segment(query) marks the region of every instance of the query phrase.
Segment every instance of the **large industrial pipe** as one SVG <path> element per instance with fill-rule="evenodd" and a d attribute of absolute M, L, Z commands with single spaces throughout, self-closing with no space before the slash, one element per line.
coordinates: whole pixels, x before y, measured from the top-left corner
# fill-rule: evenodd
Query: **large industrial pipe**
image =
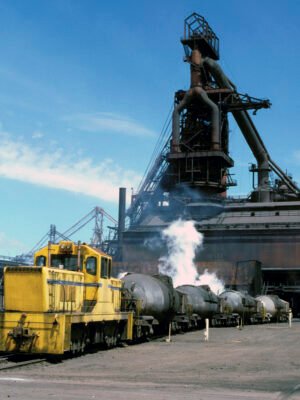
<path fill-rule="evenodd" d="M 201 103 L 206 105 L 210 108 L 211 112 L 212 128 L 212 134 L 211 138 L 213 150 L 219 150 L 220 146 L 220 141 L 219 118 L 219 110 L 217 105 L 211 100 L 209 98 L 206 92 L 200 87 L 195 87 L 187 91 L 183 99 L 175 108 L 173 112 L 172 123 L 172 146 L 175 153 L 180 151 L 179 147 L 180 135 L 179 129 L 180 115 L 183 109 L 187 108 L 187 107 L 192 101 L 195 97 Z"/>
<path fill-rule="evenodd" d="M 270 201 L 270 194 L 269 173 L 270 169 L 269 164 L 269 156 L 267 151 L 247 111 L 233 111 L 232 113 L 248 144 L 253 154 L 257 161 L 258 167 L 258 181 L 259 201 L 266 202 Z M 203 63 L 208 69 L 220 87 L 224 87 L 235 91 L 235 87 L 225 74 L 217 62 L 207 56 L 203 61 Z"/>
<path fill-rule="evenodd" d="M 270 169 L 269 164 L 269 157 L 267 152 L 261 144 L 258 138 L 255 133 L 256 130 L 253 126 L 253 124 L 247 111 L 233 111 L 232 113 L 249 146 L 253 153 L 253 154 L 257 161 L 258 167 L 258 177 L 259 201 L 266 202 L 270 201 L 270 196 L 269 173 Z"/>
<path fill-rule="evenodd" d="M 172 119 L 172 150 L 176 152 L 180 152 L 179 141 L 180 143 L 180 115 L 183 109 L 185 109 L 195 98 L 201 103 L 205 105 L 211 110 L 212 132 L 211 136 L 212 148 L 214 150 L 220 150 L 220 132 L 219 111 L 218 107 L 208 96 L 206 92 L 203 88 L 203 78 L 201 73 L 202 59 L 202 55 L 198 49 L 193 49 L 190 62 L 191 64 L 191 82 L 190 89 L 186 92 L 182 101 L 174 108 Z"/>
<path fill-rule="evenodd" d="M 126 207 L 126 188 L 119 188 L 119 203 L 118 224 L 118 257 L 121 261 L 122 257 L 122 251 L 123 233 L 125 229 L 125 225 Z"/>
<path fill-rule="evenodd" d="M 217 62 L 209 57 L 205 57 L 203 60 L 203 65 L 207 67 L 220 87 L 225 87 L 231 90 L 236 90 L 236 87 L 232 82 L 225 74 L 221 67 L 220 66 Z"/>

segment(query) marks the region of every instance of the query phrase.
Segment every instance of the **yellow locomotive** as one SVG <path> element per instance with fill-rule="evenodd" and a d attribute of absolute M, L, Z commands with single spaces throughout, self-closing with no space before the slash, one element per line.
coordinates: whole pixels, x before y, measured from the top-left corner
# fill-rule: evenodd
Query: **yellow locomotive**
<path fill-rule="evenodd" d="M 57 244 L 50 244 L 37 252 L 34 258 L 34 266 L 28 266 L 6 267 L 4 273 L 4 311 L 0 313 L 0 351 L 9 352 L 60 354 L 70 351 L 74 353 L 83 351 L 87 344 L 102 344 L 108 347 L 115 345 L 120 340 L 131 340 L 133 329 L 133 316 L 132 312 L 121 311 L 121 296 L 122 282 L 118 279 L 112 277 L 112 260 L 108 255 L 86 244 L 77 244 L 67 241 L 62 241 Z"/>

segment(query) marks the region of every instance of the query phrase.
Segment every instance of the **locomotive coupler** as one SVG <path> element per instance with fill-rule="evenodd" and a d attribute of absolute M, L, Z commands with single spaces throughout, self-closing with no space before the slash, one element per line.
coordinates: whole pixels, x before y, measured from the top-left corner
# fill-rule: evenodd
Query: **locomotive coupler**
<path fill-rule="evenodd" d="M 19 321 L 18 322 L 17 326 L 12 329 L 13 330 L 8 333 L 8 336 L 12 338 L 15 342 L 18 347 L 27 342 L 31 342 L 32 345 L 34 341 L 39 335 L 36 333 L 31 331 L 28 327 L 24 327 L 25 321 L 27 316 L 26 314 L 22 314 Z"/>
<path fill-rule="evenodd" d="M 8 336 L 12 337 L 15 341 L 16 343 L 31 340 L 39 336 L 34 332 L 30 332 L 29 328 L 25 328 L 21 326 L 16 326 L 12 331 L 8 333 Z"/>

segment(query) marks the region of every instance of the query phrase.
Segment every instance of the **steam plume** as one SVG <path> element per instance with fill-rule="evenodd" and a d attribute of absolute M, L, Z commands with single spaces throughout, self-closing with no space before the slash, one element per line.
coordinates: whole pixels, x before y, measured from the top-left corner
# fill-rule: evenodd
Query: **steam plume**
<path fill-rule="evenodd" d="M 194 261 L 196 250 L 201 247 L 203 240 L 203 234 L 196 230 L 194 221 L 184 221 L 180 219 L 171 224 L 171 225 L 162 232 L 162 237 L 166 242 L 168 250 L 168 256 L 162 257 L 159 260 L 158 268 L 160 273 L 168 275 L 173 278 L 174 287 L 185 284 L 199 285 L 204 284 L 209 285 L 212 291 L 216 293 L 220 290 L 224 289 L 222 282 L 217 278 L 215 274 L 210 274 L 206 269 L 203 275 L 199 276 Z"/>
<path fill-rule="evenodd" d="M 215 293 L 216 294 L 221 294 L 225 289 L 224 283 L 218 278 L 215 272 L 210 273 L 206 268 L 204 272 L 204 273 L 200 275 L 197 281 L 198 286 L 199 285 L 207 285 L 210 287 L 211 291 Z"/>

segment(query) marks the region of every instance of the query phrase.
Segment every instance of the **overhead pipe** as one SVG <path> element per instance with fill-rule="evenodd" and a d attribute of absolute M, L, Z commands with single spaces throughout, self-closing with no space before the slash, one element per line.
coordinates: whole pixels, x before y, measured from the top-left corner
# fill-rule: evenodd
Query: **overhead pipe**
<path fill-rule="evenodd" d="M 247 111 L 233 111 L 232 113 L 248 144 L 253 154 L 257 161 L 258 167 L 258 183 L 259 201 L 266 202 L 270 201 L 270 194 L 271 190 L 269 180 L 269 173 L 270 169 L 269 162 L 269 155 Z M 221 87 L 225 87 L 233 91 L 236 91 L 236 87 L 227 77 L 217 62 L 207 56 L 203 62 L 217 83 Z"/>
<path fill-rule="evenodd" d="M 256 129 L 254 127 L 249 115 L 247 111 L 233 111 L 232 113 L 249 146 L 253 153 L 253 154 L 257 161 L 258 167 L 258 177 L 259 201 L 266 202 L 270 201 L 270 189 L 269 174 L 270 170 L 269 161 L 269 156 L 267 152 L 260 142 L 256 134 L 255 133 Z"/>
<path fill-rule="evenodd" d="M 293 193 L 294 195 L 299 196 L 300 192 L 300 191 L 299 187 L 295 184 L 291 178 L 285 174 L 279 166 L 271 159 L 269 159 L 269 164 L 273 172 L 275 172 L 282 180 Z"/>
<path fill-rule="evenodd" d="M 195 98 L 201 103 L 207 106 L 211 111 L 212 130 L 211 137 L 211 142 L 212 150 L 220 150 L 220 120 L 218 107 L 208 96 L 206 92 L 202 87 L 204 78 L 202 75 L 201 67 L 203 62 L 201 52 L 196 47 L 191 54 L 190 62 L 191 78 L 190 89 L 185 94 L 182 100 L 174 109 L 172 117 L 172 151 L 176 152 L 180 152 L 180 114 Z"/>

